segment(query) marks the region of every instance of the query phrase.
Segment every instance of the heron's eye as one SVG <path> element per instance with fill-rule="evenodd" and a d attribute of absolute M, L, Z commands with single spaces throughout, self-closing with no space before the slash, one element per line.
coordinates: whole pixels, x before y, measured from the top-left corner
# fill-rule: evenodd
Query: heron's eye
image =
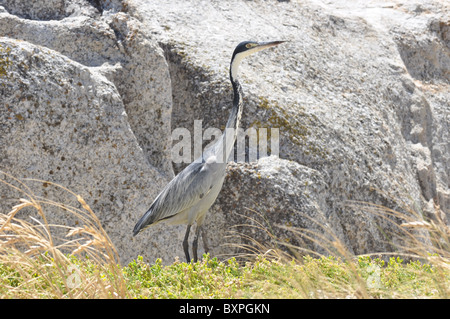
<path fill-rule="evenodd" d="M 248 43 L 247 45 L 246 43 L 246 48 L 250 49 L 251 48 L 255 46 L 256 45 L 252 43 Z"/>

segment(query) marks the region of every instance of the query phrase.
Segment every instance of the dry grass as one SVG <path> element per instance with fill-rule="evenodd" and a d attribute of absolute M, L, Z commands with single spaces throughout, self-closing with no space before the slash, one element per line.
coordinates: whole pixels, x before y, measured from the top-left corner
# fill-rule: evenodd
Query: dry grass
<path fill-rule="evenodd" d="M 20 280 L 3 280 L 1 291 L 2 297 L 21 298 L 114 298 L 126 296 L 126 289 L 119 264 L 118 255 L 110 239 L 102 227 L 101 223 L 82 197 L 59 185 L 47 182 L 47 185 L 54 187 L 63 192 L 67 192 L 77 200 L 79 207 L 68 206 L 54 201 L 36 196 L 30 188 L 23 182 L 4 172 L 0 172 L 4 177 L 0 182 L 21 194 L 21 198 L 8 214 L 0 214 L 0 265 L 14 270 Z M 79 227 L 72 227 L 50 224 L 47 220 L 46 210 L 50 209 L 62 214 L 68 213 L 77 219 Z M 72 256 L 89 261 L 82 266 L 89 265 L 89 269 L 80 269 L 81 265 L 76 264 Z M 62 231 L 66 233 L 65 238 L 58 238 L 55 234 Z M 27 221 L 23 218 L 18 218 L 19 213 L 29 217 L 31 221 Z"/>
<path fill-rule="evenodd" d="M 329 226 L 315 220 L 304 214 L 300 214 L 302 218 L 309 219 L 311 225 L 316 225 L 315 230 L 277 225 L 267 226 L 267 221 L 261 213 L 251 210 L 251 214 L 239 216 L 246 218 L 248 222 L 236 225 L 236 229 L 230 231 L 230 246 L 240 251 L 239 260 L 255 260 L 262 256 L 276 264 L 288 265 L 289 270 L 277 271 L 273 274 L 275 285 L 284 282 L 289 288 L 288 297 L 301 298 L 450 298 L 450 229 L 441 216 L 445 216 L 438 206 L 434 206 L 434 212 L 429 213 L 427 217 L 413 209 L 403 202 L 396 201 L 398 210 L 379 205 L 358 201 L 348 201 L 347 207 L 375 216 L 380 221 L 390 225 L 391 233 L 384 235 L 395 252 L 380 252 L 355 256 Z M 297 242 L 308 241 L 321 249 L 324 253 L 302 246 L 293 245 L 276 237 L 271 227 L 277 227 L 289 232 L 292 238 L 297 238 Z M 265 232 L 269 245 L 243 234 L 237 229 L 242 227 L 255 228 L 260 232 Z M 265 292 L 274 290 L 266 286 Z M 271 278 L 266 273 L 265 278 Z"/>

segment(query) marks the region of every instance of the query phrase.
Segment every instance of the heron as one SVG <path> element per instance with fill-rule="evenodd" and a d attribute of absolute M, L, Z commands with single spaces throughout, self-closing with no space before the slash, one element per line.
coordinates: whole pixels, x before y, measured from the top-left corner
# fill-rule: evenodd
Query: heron
<path fill-rule="evenodd" d="M 171 180 L 159 194 L 146 212 L 135 225 L 133 232 L 133 237 L 149 226 L 165 221 L 170 225 L 187 224 L 186 230 L 182 246 L 188 263 L 191 261 L 188 242 L 191 226 L 196 223 L 195 235 L 192 246 L 193 259 L 195 263 L 198 259 L 197 252 L 199 234 L 207 212 L 215 201 L 222 187 L 226 173 L 227 160 L 232 152 L 243 110 L 243 95 L 242 88 L 238 80 L 238 68 L 244 58 L 254 53 L 280 44 L 285 41 L 258 42 L 252 41 L 244 41 L 237 45 L 232 55 L 229 71 L 229 75 L 234 95 L 232 109 L 223 134 L 212 146 L 204 150 L 202 156 L 189 165 Z M 201 234 L 206 243 L 205 233 Z"/>

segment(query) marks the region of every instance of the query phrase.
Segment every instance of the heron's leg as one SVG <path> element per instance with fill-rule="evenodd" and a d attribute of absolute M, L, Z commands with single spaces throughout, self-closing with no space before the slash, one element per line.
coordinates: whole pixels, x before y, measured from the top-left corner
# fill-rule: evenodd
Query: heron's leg
<path fill-rule="evenodd" d="M 186 231 L 183 243 L 183 247 L 187 263 L 189 263 L 190 262 L 189 249 L 188 241 L 191 225 L 188 225 Z"/>
<path fill-rule="evenodd" d="M 194 262 L 197 262 L 198 258 L 197 252 L 198 244 L 198 238 L 200 233 L 201 225 L 198 225 L 197 223 L 196 230 L 196 231 L 194 239 L 192 249 L 193 247 L 193 256 Z"/>
<path fill-rule="evenodd" d="M 201 234 L 203 241 L 204 248 L 206 253 L 210 252 L 209 251 L 208 245 L 207 242 L 205 230 L 202 227 L 201 232 Z"/>

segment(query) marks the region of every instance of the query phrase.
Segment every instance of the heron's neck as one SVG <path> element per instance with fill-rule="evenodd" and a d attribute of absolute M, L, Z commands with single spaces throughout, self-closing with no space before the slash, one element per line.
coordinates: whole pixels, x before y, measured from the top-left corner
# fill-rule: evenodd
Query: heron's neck
<path fill-rule="evenodd" d="M 243 95 L 242 88 L 238 80 L 236 79 L 231 78 L 231 80 L 233 88 L 234 97 L 233 102 L 233 106 L 227 123 L 226 128 L 234 129 L 234 140 L 236 137 L 237 129 L 238 129 L 240 122 L 242 114 L 243 108 Z"/>
<path fill-rule="evenodd" d="M 236 55 L 235 54 L 232 60 L 230 66 L 230 80 L 232 84 L 234 97 L 233 101 L 233 105 L 229 119 L 227 123 L 226 128 L 230 129 L 234 129 L 234 134 L 233 143 L 234 143 L 241 118 L 242 113 L 243 109 L 243 95 L 242 88 L 237 78 L 238 76 L 238 70 L 242 60 L 249 53 L 240 53 Z"/>
<path fill-rule="evenodd" d="M 227 162 L 234 148 L 234 143 L 235 143 L 243 109 L 243 95 L 241 86 L 236 78 L 235 80 L 230 72 L 230 78 L 232 83 L 233 89 L 234 94 L 233 105 L 226 127 L 219 142 L 216 146 L 215 154 L 220 156 L 225 152 L 223 159 L 223 163 Z"/>
<path fill-rule="evenodd" d="M 226 164 L 234 148 L 234 144 L 237 136 L 237 132 L 241 118 L 243 109 L 243 95 L 242 88 L 237 78 L 238 68 L 243 56 L 242 54 L 238 55 L 235 55 L 230 66 L 230 80 L 232 84 L 234 97 L 232 109 L 224 131 L 219 142 L 215 144 L 212 150 L 216 157 L 220 158 L 221 162 Z"/>

